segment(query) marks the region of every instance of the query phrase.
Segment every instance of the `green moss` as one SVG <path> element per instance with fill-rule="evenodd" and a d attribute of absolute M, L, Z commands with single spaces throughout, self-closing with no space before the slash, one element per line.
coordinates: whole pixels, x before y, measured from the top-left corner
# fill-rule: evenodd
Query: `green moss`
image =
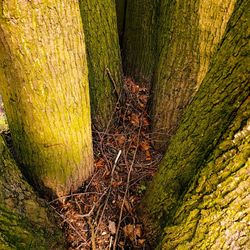
<path fill-rule="evenodd" d="M 22 176 L 21 172 L 16 165 L 9 152 L 1 135 L 0 136 L 0 249 L 55 249 L 64 249 L 64 243 L 63 236 L 61 232 L 54 223 L 56 222 L 53 214 L 42 200 L 38 199 L 32 189 Z"/>
<path fill-rule="evenodd" d="M 92 118 L 94 126 L 101 130 L 105 129 L 111 119 L 111 115 L 114 111 L 115 105 L 117 101 L 118 94 L 120 93 L 122 80 L 122 69 L 118 35 L 117 28 L 117 21 L 115 5 L 115 1 L 109 0 L 105 1 L 97 0 L 90 0 L 86 1 L 80 1 L 80 6 L 86 44 L 87 52 L 89 75 L 91 102 Z"/>
<path fill-rule="evenodd" d="M 250 152 L 249 148 L 250 142 L 250 133 L 249 129 L 250 121 L 239 129 L 237 121 L 245 119 L 244 114 L 250 110 L 250 100 L 246 100 L 241 106 L 237 114 L 235 119 L 228 128 L 217 147 L 216 154 L 212 153 L 207 161 L 197 175 L 183 198 L 183 201 L 177 210 L 172 221 L 172 224 L 165 227 L 163 244 L 158 246 L 159 249 L 221 249 L 238 248 L 247 249 L 246 235 L 249 235 L 250 229 L 247 223 L 248 219 L 248 198 L 249 180 L 250 160 L 249 162 Z M 225 144 L 225 140 L 229 146 L 227 150 L 220 146 Z M 240 140 L 235 141 L 235 137 L 239 137 L 243 135 Z M 233 136 L 231 131 L 237 128 Z"/>
<path fill-rule="evenodd" d="M 0 13 L 2 17 L 0 24 L 1 31 L 0 46 L 0 88 L 4 103 L 9 126 L 17 156 L 20 165 L 24 166 L 24 172 L 37 188 L 50 192 L 59 196 L 64 195 L 71 191 L 76 190 L 89 175 L 93 167 L 93 159 L 91 129 L 87 60 L 85 49 L 83 30 L 78 3 L 65 1 L 46 1 L 40 4 L 30 1 L 25 4 L 16 3 L 12 6 L 4 2 L 4 11 Z"/>
<path fill-rule="evenodd" d="M 199 169 L 204 163 L 209 155 L 214 154 L 213 151 L 218 144 L 221 138 L 234 118 L 238 110 L 249 95 L 249 81 L 248 76 L 249 66 L 247 57 L 243 56 L 248 50 L 249 38 L 248 40 L 249 31 L 248 27 L 249 15 L 245 10 L 248 6 L 247 0 L 237 5 L 221 44 L 219 45 L 217 53 L 212 60 L 211 67 L 203 82 L 203 84 L 190 105 L 185 112 L 184 116 L 175 136 L 172 139 L 151 186 L 147 192 L 142 207 L 147 209 L 143 213 L 146 225 L 151 224 L 151 227 L 155 227 L 158 232 L 161 230 L 161 225 L 172 223 L 172 218 L 179 201 Z M 230 138 L 221 143 L 216 150 L 216 156 L 223 154 L 223 158 L 220 158 L 223 164 L 231 161 L 239 149 L 229 149 L 234 146 Z M 207 192 L 209 193 L 216 189 L 216 181 L 219 177 L 217 172 L 213 172 L 208 176 L 204 175 L 206 179 L 201 181 Z M 244 115 L 238 118 L 241 122 L 236 121 L 235 129 L 245 123 L 247 111 L 241 111 Z M 230 167 L 236 171 L 242 167 L 242 158 L 238 158 L 238 163 Z M 213 200 L 207 197 L 207 206 L 214 206 Z M 232 173 L 227 169 L 222 174 L 226 177 Z M 234 144 L 239 140 L 236 138 L 245 138 L 242 136 L 238 137 L 235 134 Z M 214 165 L 212 158 L 209 168 L 210 170 Z M 245 132 L 239 133 L 243 135 Z M 225 154 L 222 153 L 226 150 Z"/>

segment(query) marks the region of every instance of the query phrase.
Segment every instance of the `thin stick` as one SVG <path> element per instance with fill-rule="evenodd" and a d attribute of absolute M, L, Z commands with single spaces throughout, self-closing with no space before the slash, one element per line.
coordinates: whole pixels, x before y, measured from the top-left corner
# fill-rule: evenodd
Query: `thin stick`
<path fill-rule="evenodd" d="M 108 67 L 104 70 L 106 71 L 108 76 L 110 79 L 110 80 L 112 83 L 116 93 L 117 97 L 119 97 L 119 93 L 117 89 L 116 83 L 113 78 L 111 73 Z"/>
<path fill-rule="evenodd" d="M 108 188 L 109 190 L 107 197 L 104 204 L 103 210 L 101 214 L 100 218 L 97 225 L 95 233 L 97 233 L 99 225 L 100 225 L 102 218 L 108 202 L 110 194 L 113 181 L 114 177 L 114 172 L 118 161 L 122 152 L 120 149 L 116 157 L 111 173 L 110 187 Z"/>
<path fill-rule="evenodd" d="M 56 214 L 58 214 L 63 220 L 63 222 L 67 222 L 68 224 L 75 232 L 81 239 L 84 243 L 86 246 L 87 242 L 86 241 L 82 236 L 71 223 L 66 217 L 62 215 L 57 211 L 56 210 L 52 205 L 51 207 L 55 210 Z"/>
<path fill-rule="evenodd" d="M 118 237 L 119 230 L 122 219 L 122 216 L 125 202 L 129 187 L 130 180 L 131 174 L 135 160 L 138 149 L 140 136 L 142 124 L 142 120 L 140 123 L 140 127 L 138 133 L 136 148 L 134 153 L 133 157 L 129 170 L 127 179 L 126 188 L 123 199 L 122 204 L 120 211 L 118 224 L 117 225 L 117 229 L 115 237 L 113 246 L 113 250 L 116 250 L 116 248 Z"/>

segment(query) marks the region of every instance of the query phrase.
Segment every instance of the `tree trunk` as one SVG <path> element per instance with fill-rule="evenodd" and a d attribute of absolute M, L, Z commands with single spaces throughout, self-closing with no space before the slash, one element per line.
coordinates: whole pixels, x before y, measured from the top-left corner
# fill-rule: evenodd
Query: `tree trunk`
<path fill-rule="evenodd" d="M 230 123 L 239 107 L 250 93 L 249 82 L 249 58 L 246 56 L 249 50 L 249 33 L 248 24 L 250 20 L 249 15 L 249 1 L 243 0 L 238 2 L 235 12 L 230 21 L 227 30 L 223 39 L 219 46 L 210 68 L 200 89 L 187 109 L 175 136 L 172 139 L 167 152 L 162 161 L 158 172 L 154 178 L 151 186 L 146 195 L 143 206 L 147 208 L 143 215 L 145 222 L 159 233 L 161 226 L 165 224 L 170 219 L 178 201 L 192 178 L 203 162 L 214 148 L 217 144 L 221 136 Z"/>
<path fill-rule="evenodd" d="M 49 217 L 49 211 L 44 202 L 36 198 L 36 195 L 31 188 L 23 178 L 20 171 L 16 165 L 9 152 L 1 135 L 0 136 L 0 249 L 65 249 L 64 244 L 63 236 L 60 230 L 53 224 L 52 216 L 51 212 Z"/>
<path fill-rule="evenodd" d="M 155 147 L 164 151 L 165 150 L 171 136 L 175 133 L 182 116 L 183 111 L 199 88 L 203 79 L 207 72 L 212 57 L 217 48 L 218 44 L 222 38 L 228 21 L 234 9 L 236 0 L 227 0 L 223 1 L 211 0 L 202 0 L 198 1 L 192 0 L 178 0 L 174 1 L 160 1 L 157 50 L 159 54 L 159 59 L 155 69 L 155 73 L 153 81 L 152 124 L 153 132 L 155 136 Z"/>
<path fill-rule="evenodd" d="M 120 48 L 122 48 L 122 43 L 124 31 L 125 25 L 125 17 L 127 0 L 116 0 L 116 6 L 117 22 L 118 32 L 120 44 Z"/>
<path fill-rule="evenodd" d="M 125 21 L 125 31 L 123 39 L 123 45 L 122 49 L 123 53 L 123 57 L 124 71 L 125 75 L 130 76 L 136 80 L 136 81 L 148 83 L 149 86 L 152 77 L 157 53 L 156 46 L 156 30 L 157 0 L 127 0 L 126 16 Z"/>
<path fill-rule="evenodd" d="M 0 134 L 1 132 L 2 131 L 7 130 L 7 126 L 8 127 L 6 118 L 3 105 L 2 98 L 0 94 Z"/>
<path fill-rule="evenodd" d="M 122 79 L 122 71 L 120 51 L 117 27 L 117 22 L 115 2 L 114 0 L 89 0 L 85 1 L 81 0 L 80 5 L 87 48 L 89 75 L 91 102 L 92 119 L 95 126 L 101 130 L 105 129 L 111 119 L 111 115 L 114 111 L 115 105 L 117 101 L 117 98 L 120 92 Z"/>
<path fill-rule="evenodd" d="M 162 243 L 158 248 L 167 250 L 176 249 L 250 249 L 250 228 L 249 224 L 250 218 L 249 208 L 250 158 L 250 97 L 239 110 L 236 118 L 226 134 L 209 158 L 206 164 L 197 175 L 185 196 L 182 203 L 175 214 L 172 224 L 165 227 L 164 232 L 164 237 Z"/>
<path fill-rule="evenodd" d="M 25 167 L 25 171 L 37 187 L 55 193 L 59 196 L 66 194 L 77 189 L 90 174 L 93 167 L 93 161 L 89 99 L 88 76 L 83 33 L 78 1 L 54 1 L 50 0 L 45 2 L 37 1 L 31 1 L 11 2 L 2 0 L 0 10 L 0 75 L 1 89 L 9 126 L 18 159 Z"/>

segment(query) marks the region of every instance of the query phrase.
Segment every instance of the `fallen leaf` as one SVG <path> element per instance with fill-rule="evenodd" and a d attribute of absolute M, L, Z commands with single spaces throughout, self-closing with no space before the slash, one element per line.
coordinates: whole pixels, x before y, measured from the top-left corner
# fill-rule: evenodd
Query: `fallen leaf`
<path fill-rule="evenodd" d="M 138 93 L 140 88 L 139 87 L 138 85 L 134 84 L 132 85 L 131 86 L 131 92 L 134 93 Z"/>
<path fill-rule="evenodd" d="M 124 203 L 124 205 L 126 209 L 129 213 L 132 213 L 132 208 L 128 200 L 125 198 Z"/>
<path fill-rule="evenodd" d="M 139 239 L 138 242 L 139 245 L 144 245 L 146 240 L 144 239 Z"/>
<path fill-rule="evenodd" d="M 147 150 L 146 153 L 146 159 L 147 161 L 151 161 L 152 159 L 151 154 L 149 150 Z"/>
<path fill-rule="evenodd" d="M 99 158 L 95 164 L 96 168 L 99 168 L 97 169 L 102 168 L 105 166 L 105 162 L 104 159 L 100 158 L 100 160 Z"/>
<path fill-rule="evenodd" d="M 139 126 L 140 124 L 140 122 L 139 115 L 138 115 L 134 113 L 132 113 L 131 116 L 131 123 L 136 126 Z"/>
<path fill-rule="evenodd" d="M 140 238 L 142 235 L 142 225 L 137 224 L 134 229 L 134 235 Z"/>
<path fill-rule="evenodd" d="M 139 100 L 145 104 L 147 103 L 148 97 L 147 95 L 141 95 L 139 98 Z"/>
<path fill-rule="evenodd" d="M 143 118 L 143 125 L 145 126 L 149 126 L 149 122 L 147 118 Z"/>
<path fill-rule="evenodd" d="M 125 143 L 126 137 L 123 135 L 118 135 L 117 137 L 118 143 L 119 145 L 123 145 Z"/>
<path fill-rule="evenodd" d="M 114 222 L 110 220 L 109 219 L 109 223 L 108 227 L 111 234 L 115 234 L 116 232 L 116 226 L 115 222 Z"/>
<path fill-rule="evenodd" d="M 124 225 L 123 229 L 125 237 L 129 238 L 132 242 L 134 239 L 134 225 L 130 224 L 129 224 L 125 226 Z"/>
<path fill-rule="evenodd" d="M 150 148 L 149 142 L 145 141 L 142 141 L 140 144 L 141 147 L 143 151 L 148 151 Z"/>

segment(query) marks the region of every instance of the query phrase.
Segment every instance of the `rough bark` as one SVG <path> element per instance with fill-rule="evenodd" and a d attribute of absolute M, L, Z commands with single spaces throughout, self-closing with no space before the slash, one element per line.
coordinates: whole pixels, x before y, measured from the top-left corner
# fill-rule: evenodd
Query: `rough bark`
<path fill-rule="evenodd" d="M 40 188 L 46 187 L 59 196 L 76 190 L 89 175 L 92 170 L 92 146 L 88 78 L 86 57 L 83 32 L 78 1 L 54 1 L 50 0 L 45 2 L 37 1 L 8 1 L 2 0 L 0 6 L 0 80 L 1 84 L 0 88 L 14 145 L 19 162 L 25 167 L 25 171 L 33 182 Z"/>
<path fill-rule="evenodd" d="M 117 22 L 118 32 L 120 44 L 120 48 L 122 48 L 122 43 L 124 31 L 125 25 L 125 17 L 127 0 L 116 0 L 116 6 Z"/>
<path fill-rule="evenodd" d="M 130 76 L 137 81 L 147 83 L 150 87 L 150 82 L 153 75 L 154 65 L 157 57 L 156 42 L 157 25 L 156 24 L 157 8 L 157 4 L 158 0 L 127 0 L 126 14 L 125 23 L 125 31 L 123 39 L 123 45 L 122 49 L 123 53 L 123 59 L 124 71 L 125 75 Z"/>
<path fill-rule="evenodd" d="M 7 124 L 6 116 L 5 116 L 3 104 L 1 96 L 0 97 L 0 132 L 6 130 L 7 130 L 8 125 Z"/>
<path fill-rule="evenodd" d="M 209 71 L 205 78 L 203 83 L 192 102 L 187 109 L 175 136 L 171 140 L 169 147 L 160 165 L 159 170 L 153 180 L 152 184 L 147 193 L 143 204 L 146 209 L 143 216 L 147 224 L 159 232 L 162 225 L 164 226 L 170 219 L 180 197 L 190 181 L 209 154 L 217 144 L 221 136 L 230 123 L 239 107 L 250 93 L 249 76 L 250 67 L 248 54 L 249 48 L 249 29 L 248 25 L 250 20 L 249 13 L 249 2 L 246 0 L 242 0 L 237 5 L 235 12 L 230 21 L 225 35 L 214 58 Z"/>
<path fill-rule="evenodd" d="M 115 0 L 89 0 L 85 1 L 81 0 L 80 5 L 86 42 L 88 60 L 91 104 L 92 118 L 94 126 L 101 130 L 103 130 L 108 124 L 111 118 L 111 115 L 114 111 L 115 105 L 121 88 L 122 72 L 121 60 L 117 24 Z"/>
<path fill-rule="evenodd" d="M 222 38 L 228 21 L 234 9 L 236 1 L 226 0 L 222 1 L 212 0 L 202 0 L 198 1 L 192 0 L 178 0 L 174 1 L 161 1 L 159 9 L 159 17 L 157 50 L 159 54 L 159 59 L 156 65 L 153 83 L 152 122 L 152 127 L 155 138 L 155 147 L 162 150 L 165 150 L 171 136 L 175 133 L 185 108 L 190 102 L 192 98 L 200 86 L 203 79 L 207 72 L 212 57 L 217 48 L 218 44 Z"/>
<path fill-rule="evenodd" d="M 173 224 L 167 226 L 164 231 L 164 237 L 162 243 L 158 248 L 167 250 L 174 249 L 237 249 L 246 250 L 250 248 L 250 241 L 249 237 L 250 233 L 250 211 L 249 206 L 250 196 L 249 192 L 250 174 L 250 97 L 239 110 L 236 118 L 226 134 L 209 158 L 206 164 L 196 176 L 184 198 L 173 219 Z"/>
<path fill-rule="evenodd" d="M 11 156 L 1 135 L 0 136 L 0 249 L 65 249 L 63 237 L 62 233 L 53 223 L 51 211 L 49 216 L 49 211 L 44 202 L 35 197 L 36 195 L 28 184 L 24 179 L 20 171 Z"/>

